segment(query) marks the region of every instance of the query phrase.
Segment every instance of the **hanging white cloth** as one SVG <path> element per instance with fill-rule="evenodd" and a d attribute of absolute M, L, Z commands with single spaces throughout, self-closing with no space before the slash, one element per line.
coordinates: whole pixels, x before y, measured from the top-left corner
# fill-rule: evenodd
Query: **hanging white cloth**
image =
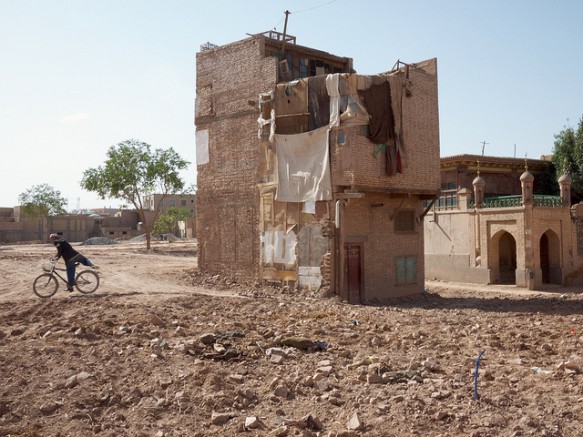
<path fill-rule="evenodd" d="M 277 176 L 278 182 L 275 200 L 285 202 L 302 202 L 324 200 L 332 200 L 332 194 L 329 156 L 329 126 L 303 133 L 290 135 L 275 134 L 275 146 L 277 158 Z"/>
<path fill-rule="evenodd" d="M 334 74 L 328 74 L 326 78 L 326 86 L 328 94 L 330 97 L 330 127 L 336 127 L 340 125 L 340 102 L 339 81 L 340 73 Z"/>

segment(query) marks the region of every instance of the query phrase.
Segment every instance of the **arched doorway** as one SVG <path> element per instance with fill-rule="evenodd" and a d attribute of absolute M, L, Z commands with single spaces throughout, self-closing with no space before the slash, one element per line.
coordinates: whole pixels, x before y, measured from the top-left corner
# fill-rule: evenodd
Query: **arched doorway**
<path fill-rule="evenodd" d="M 516 243 L 514 238 L 509 232 L 505 232 L 500 236 L 498 245 L 499 249 L 498 265 L 499 269 L 499 282 L 505 284 L 516 284 Z"/>
<path fill-rule="evenodd" d="M 549 241 L 548 237 L 546 233 L 541 236 L 540 243 L 540 264 L 542 275 L 542 283 L 545 284 L 550 282 L 550 277 L 549 270 L 550 266 L 549 253 Z"/>
<path fill-rule="evenodd" d="M 548 229 L 544 234 L 542 234 L 539 242 L 540 264 L 542 280 L 542 284 L 550 284 L 548 283 L 558 284 L 562 284 L 562 273 L 560 265 L 560 242 L 556 233 Z"/>

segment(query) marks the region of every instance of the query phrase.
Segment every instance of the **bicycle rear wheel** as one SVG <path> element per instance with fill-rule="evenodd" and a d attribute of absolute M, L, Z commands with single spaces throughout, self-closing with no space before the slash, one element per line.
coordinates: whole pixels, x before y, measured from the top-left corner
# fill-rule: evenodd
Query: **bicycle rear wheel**
<path fill-rule="evenodd" d="M 33 285 L 33 290 L 36 295 L 42 298 L 48 298 L 54 295 L 58 288 L 58 283 L 57 278 L 53 275 L 49 273 L 44 273 L 39 276 L 34 280 Z"/>
<path fill-rule="evenodd" d="M 88 294 L 92 293 L 98 289 L 99 283 L 99 276 L 94 271 L 90 270 L 83 270 L 77 274 L 76 279 L 76 285 L 77 290 L 84 294 Z"/>

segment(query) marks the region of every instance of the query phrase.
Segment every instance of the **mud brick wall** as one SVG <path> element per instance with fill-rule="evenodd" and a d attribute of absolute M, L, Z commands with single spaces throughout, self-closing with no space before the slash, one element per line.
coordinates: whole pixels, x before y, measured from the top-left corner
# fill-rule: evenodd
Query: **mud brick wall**
<path fill-rule="evenodd" d="M 246 280 L 258 278 L 260 244 L 258 231 L 259 209 L 259 195 L 257 191 L 259 176 L 260 142 L 257 135 L 257 124 L 258 110 L 256 104 L 259 94 L 273 90 L 277 79 L 277 60 L 263 57 L 263 39 L 251 38 L 197 54 L 197 64 L 195 122 L 197 130 L 207 129 L 209 133 L 209 163 L 197 166 L 197 227 L 199 247 L 198 263 L 201 270 Z"/>
<path fill-rule="evenodd" d="M 401 198 L 393 198 L 386 194 L 369 192 L 361 199 L 351 199 L 344 208 L 345 235 L 343 240 L 347 243 L 359 243 L 363 246 L 364 282 L 364 301 L 374 300 L 383 303 L 393 298 L 422 292 L 424 287 L 424 268 L 423 247 L 424 243 L 423 224 L 416 220 L 413 229 L 405 231 L 397 231 L 395 215 L 399 211 L 412 211 L 416 217 L 423 211 L 423 205 L 417 196 L 412 196 L 405 199 Z M 404 284 L 398 284 L 396 273 L 396 266 L 398 259 L 404 257 L 414 257 L 416 264 L 415 282 Z"/>

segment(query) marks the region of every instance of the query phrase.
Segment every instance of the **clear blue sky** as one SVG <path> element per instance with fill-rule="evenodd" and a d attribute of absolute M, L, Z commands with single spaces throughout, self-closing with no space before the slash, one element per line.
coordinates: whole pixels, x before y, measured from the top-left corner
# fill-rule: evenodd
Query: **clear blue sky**
<path fill-rule="evenodd" d="M 485 140 L 485 155 L 537 158 L 552 151 L 554 135 L 568 125 L 575 126 L 583 114 L 583 0 L 491 0 L 487 1 L 455 0 L 263 1 L 217 0 L 0 0 L 0 207 L 16 206 L 18 195 L 34 185 L 48 183 L 69 199 L 69 209 L 120 205 L 116 200 L 102 200 L 78 187 L 85 169 L 103 164 L 109 147 L 132 137 L 157 147 L 174 147 L 182 157 L 193 163 L 184 175 L 190 184 L 196 181 L 193 111 L 195 91 L 195 54 L 206 41 L 220 45 L 245 38 L 247 33 L 258 33 L 275 28 L 283 32 L 284 10 L 291 11 L 287 32 L 297 37 L 298 44 L 353 58 L 358 73 L 372 74 L 390 70 L 396 61 L 415 62 L 434 57 L 438 58 L 441 157 L 464 153 L 480 154 Z"/>

